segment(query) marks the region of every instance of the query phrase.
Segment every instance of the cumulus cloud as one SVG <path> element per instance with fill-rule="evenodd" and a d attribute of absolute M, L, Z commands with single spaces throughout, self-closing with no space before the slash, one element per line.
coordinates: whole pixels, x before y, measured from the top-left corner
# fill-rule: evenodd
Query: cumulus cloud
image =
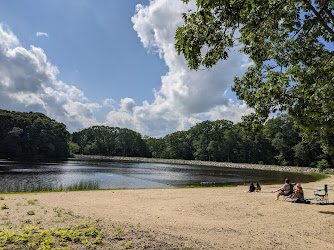
<path fill-rule="evenodd" d="M 183 56 L 178 56 L 174 48 L 174 39 L 176 28 L 183 23 L 181 13 L 196 7 L 193 0 L 188 6 L 177 0 L 151 0 L 148 6 L 138 4 L 136 7 L 136 14 L 132 17 L 133 27 L 142 43 L 144 47 L 151 52 L 156 53 L 164 60 L 169 70 L 165 75 L 161 77 L 161 88 L 154 91 L 155 99 L 151 104 L 145 102 L 141 105 L 135 106 L 133 99 L 122 99 L 120 110 L 114 110 L 108 114 L 106 123 L 111 125 L 116 124 L 134 128 L 143 134 L 148 134 L 154 136 L 160 136 L 180 130 L 185 130 L 201 121 L 200 117 L 205 116 L 213 120 L 220 119 L 228 119 L 236 122 L 240 120 L 241 116 L 250 113 L 250 109 L 244 104 L 235 103 L 225 96 L 226 90 L 230 87 L 234 77 L 247 66 L 251 62 L 237 51 L 231 52 L 228 60 L 220 62 L 209 71 L 205 70 L 192 71 L 188 69 L 186 61 Z"/>
<path fill-rule="evenodd" d="M 122 99 L 121 102 L 121 110 L 127 112 L 132 112 L 135 105 L 135 101 L 131 98 L 125 97 L 127 98 Z"/>
<path fill-rule="evenodd" d="M 34 46 L 27 48 L 22 47 L 18 39 L 6 25 L 0 23 L 0 108 L 21 111 L 38 111 L 66 124 L 71 131 L 98 124 L 94 112 L 102 108 L 109 108 L 104 125 L 124 127 L 138 131 L 142 134 L 157 137 L 161 137 L 179 130 L 186 130 L 202 120 L 202 117 L 213 120 L 220 119 L 227 119 L 235 122 L 240 121 L 241 116 L 250 113 L 250 109 L 243 103 L 235 103 L 226 96 L 226 92 L 232 83 L 234 76 L 245 70 L 252 62 L 236 51 L 231 53 L 228 61 L 221 61 L 209 71 L 205 70 L 192 71 L 188 69 L 186 60 L 177 54 L 174 48 L 174 36 L 177 27 L 183 24 L 181 13 L 196 7 L 193 0 L 188 6 L 179 0 L 150 0 L 147 6 L 139 4 L 136 7 L 136 12 L 132 19 L 133 27 L 145 49 L 161 58 L 168 68 L 168 72 L 161 77 L 161 85 L 159 89 L 153 90 L 154 98 L 153 102 L 136 103 L 132 97 L 124 97 L 118 105 L 115 100 L 108 98 L 102 101 L 102 105 L 90 102 L 81 90 L 56 78 L 60 71 L 50 62 L 42 49 Z M 47 33 L 39 32 L 35 36 L 48 36 Z"/>
<path fill-rule="evenodd" d="M 115 108 L 117 104 L 117 103 L 114 99 L 110 98 L 105 98 L 107 99 L 103 100 L 103 102 L 102 102 L 104 107 L 109 107 L 113 109 L 115 109 Z"/>
<path fill-rule="evenodd" d="M 48 33 L 42 32 L 37 32 L 36 35 L 38 37 L 45 36 L 43 37 L 48 37 Z"/>
<path fill-rule="evenodd" d="M 93 109 L 101 108 L 99 104 L 88 102 L 82 91 L 57 79 L 58 69 L 47 60 L 47 56 L 42 49 L 31 45 L 29 49 L 20 46 L 19 40 L 9 28 L 4 24 L 0 23 L 0 108 L 5 109 L 19 111 L 36 111 L 41 112 L 58 121 L 63 122 L 68 126 L 69 130 L 74 130 L 96 124 L 98 123 L 94 117 Z"/>

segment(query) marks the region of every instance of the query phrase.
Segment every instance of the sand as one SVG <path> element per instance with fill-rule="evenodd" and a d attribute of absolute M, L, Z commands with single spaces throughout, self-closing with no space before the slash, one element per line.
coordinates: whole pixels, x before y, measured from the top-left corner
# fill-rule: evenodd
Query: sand
<path fill-rule="evenodd" d="M 334 249 L 334 205 L 304 204 L 299 204 L 283 200 L 275 201 L 275 194 L 269 192 L 278 189 L 282 185 L 263 185 L 262 189 L 263 193 L 247 193 L 248 186 L 209 188 L 156 189 L 115 190 L 64 192 L 25 194 L 0 194 L 5 199 L 0 201 L 0 205 L 6 203 L 10 209 L 0 211 L 0 228 L 5 226 L 5 222 L 10 221 L 14 227 L 27 218 L 26 211 L 33 210 L 37 213 L 29 217 L 33 223 L 42 222 L 44 228 L 56 227 L 62 224 L 97 221 L 96 226 L 103 229 L 105 237 L 101 249 L 123 249 L 127 241 L 131 243 L 130 248 L 135 249 L 307 249 Z M 313 191 L 322 187 L 328 183 L 330 203 L 334 201 L 334 175 L 329 178 L 318 182 L 302 184 L 306 197 L 313 197 Z M 116 239 L 115 234 L 120 229 L 122 236 Z M 56 209 L 61 212 L 61 216 L 55 217 Z M 33 200 L 35 204 L 27 204 Z"/>

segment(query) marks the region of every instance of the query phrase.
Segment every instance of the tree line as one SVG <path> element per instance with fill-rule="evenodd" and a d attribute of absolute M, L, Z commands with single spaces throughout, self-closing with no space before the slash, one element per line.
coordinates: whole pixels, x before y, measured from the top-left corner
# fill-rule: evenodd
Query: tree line
<path fill-rule="evenodd" d="M 69 148 L 70 134 L 66 129 L 66 125 L 53 120 L 41 113 L 37 113 L 29 112 L 30 113 L 0 110 L 0 158 L 19 159 L 29 160 L 42 159 L 65 158 L 69 156 Z"/>
<path fill-rule="evenodd" d="M 178 131 L 160 138 L 152 138 L 126 128 L 103 126 L 93 126 L 71 134 L 66 129 L 65 125 L 49 118 L 43 114 L 30 112 L 26 113 L 0 110 L 0 158 L 21 159 L 42 159 L 65 158 L 75 154 L 114 156 L 141 157 L 227 162 L 278 165 L 288 165 L 307 166 L 323 168 L 333 167 L 333 156 L 325 152 L 317 141 L 303 141 L 296 128 L 291 117 L 285 114 L 268 120 L 264 125 L 254 124 L 252 129 L 243 127 L 243 123 L 234 124 L 229 120 L 206 121 L 197 124 L 186 131 Z"/>
<path fill-rule="evenodd" d="M 202 122 L 194 126 L 187 131 L 182 131 L 176 132 L 159 139 L 153 138 L 146 138 L 146 143 L 149 149 L 151 156 L 155 158 L 164 158 L 181 159 L 228 162 L 243 163 L 279 165 L 292 165 L 318 167 L 322 169 L 333 166 L 333 159 L 331 155 L 325 153 L 318 142 L 314 141 L 310 142 L 303 141 L 295 127 L 291 118 L 287 115 L 281 115 L 277 117 L 270 119 L 263 125 L 258 125 L 251 129 L 245 129 L 241 123 L 235 124 L 228 120 L 206 121 Z"/>

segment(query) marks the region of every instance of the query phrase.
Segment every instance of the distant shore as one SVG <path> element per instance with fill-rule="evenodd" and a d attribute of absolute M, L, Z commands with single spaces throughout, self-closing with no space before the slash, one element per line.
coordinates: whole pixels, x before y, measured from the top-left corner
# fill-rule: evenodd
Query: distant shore
<path fill-rule="evenodd" d="M 273 171 L 292 172 L 315 173 L 320 173 L 318 168 L 304 167 L 289 166 L 267 165 L 256 164 L 234 163 L 208 161 L 189 160 L 173 159 L 148 158 L 136 157 L 107 156 L 93 155 L 76 155 L 75 158 L 80 159 L 108 160 L 115 161 L 137 162 L 158 163 L 189 165 L 214 166 L 219 167 L 238 168 L 247 169 L 268 170 Z M 326 169 L 321 173 L 334 174 L 334 169 Z"/>

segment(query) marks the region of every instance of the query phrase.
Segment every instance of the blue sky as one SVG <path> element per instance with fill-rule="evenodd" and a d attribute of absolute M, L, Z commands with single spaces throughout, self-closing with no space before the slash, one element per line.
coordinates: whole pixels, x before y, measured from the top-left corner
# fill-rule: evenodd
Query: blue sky
<path fill-rule="evenodd" d="M 250 109 L 236 99 L 230 89 L 234 76 L 242 73 L 250 62 L 236 51 L 232 52 L 228 61 L 221 62 L 211 70 L 191 71 L 187 68 L 183 56 L 178 56 L 174 49 L 174 35 L 176 27 L 182 24 L 181 13 L 194 6 L 186 6 L 179 0 L 155 0 L 150 1 L 130 0 L 126 1 L 88 0 L 84 1 L 52 0 L 47 1 L 39 0 L 0 0 L 0 108 L 18 111 L 36 111 L 41 112 L 58 121 L 66 124 L 69 131 L 73 132 L 94 125 L 102 125 L 126 127 L 150 136 L 160 137 L 173 132 L 187 129 L 204 119 L 225 119 L 237 122 L 241 116 L 250 113 Z"/>

